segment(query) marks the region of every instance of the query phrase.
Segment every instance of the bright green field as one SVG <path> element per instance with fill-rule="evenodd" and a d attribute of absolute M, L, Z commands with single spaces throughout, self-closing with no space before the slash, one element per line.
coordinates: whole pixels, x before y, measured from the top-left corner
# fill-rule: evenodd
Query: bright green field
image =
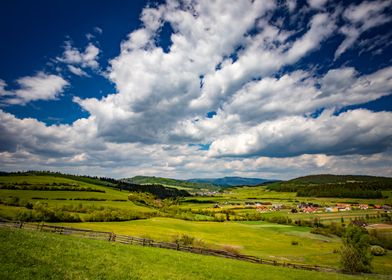
<path fill-rule="evenodd" d="M 70 179 L 51 176 L 0 176 L 0 183 L 18 183 L 27 182 L 30 184 L 48 184 L 55 183 L 59 184 L 63 183 L 70 184 L 77 184 L 81 187 L 91 187 L 92 189 L 96 189 L 105 191 L 105 193 L 95 192 L 79 191 L 53 191 L 21 190 L 8 190 L 0 189 L 0 195 L 2 197 L 15 194 L 22 198 L 28 199 L 34 197 L 40 197 L 40 195 L 45 194 L 42 197 L 52 198 L 73 198 L 78 197 L 83 198 L 104 198 L 108 200 L 117 199 L 127 199 L 127 192 L 123 192 L 111 188 L 87 183 Z"/>
<path fill-rule="evenodd" d="M 154 218 L 146 220 L 141 220 L 126 222 L 94 223 L 62 224 L 64 225 L 104 231 L 112 231 L 116 233 L 135 236 L 148 237 L 156 240 L 171 241 L 176 235 L 185 234 L 201 240 L 209 244 L 213 244 L 223 246 L 227 245 L 237 248 L 243 253 L 264 258 L 291 261 L 289 262 L 320 264 L 327 265 L 337 265 L 338 255 L 333 253 L 333 250 L 339 248 L 340 242 L 338 238 L 329 238 L 309 233 L 310 229 L 303 227 L 298 227 L 274 224 L 262 222 L 226 222 L 222 223 L 212 222 L 195 222 L 166 218 Z M 291 241 L 298 241 L 300 245 L 296 246 L 291 245 Z"/>
<path fill-rule="evenodd" d="M 281 225 L 259 221 L 255 222 L 204 222 L 188 221 L 171 218 L 156 217 L 145 220 L 136 220 L 127 222 L 71 223 L 59 223 L 67 226 L 115 232 L 116 233 L 151 238 L 156 240 L 171 241 L 177 236 L 185 234 L 196 238 L 200 244 L 205 244 L 210 247 L 221 248 L 230 247 L 242 253 L 266 258 L 297 263 L 313 264 L 339 267 L 339 254 L 335 252 L 340 246 L 340 238 L 311 234 L 310 228 L 290 225 Z M 21 183 L 25 181 L 31 184 L 49 184 L 58 183 L 77 184 L 81 187 L 104 190 L 106 193 L 79 191 L 50 191 L 28 190 L 0 190 L 0 198 L 6 199 L 11 196 L 35 203 L 39 201 L 46 203 L 51 207 L 60 207 L 66 205 L 79 205 L 122 209 L 141 213 L 157 211 L 155 208 L 137 205 L 130 201 L 112 201 L 116 199 L 128 200 L 128 192 L 66 178 L 50 176 L 36 176 L 0 176 L 0 183 Z M 316 198 L 297 198 L 294 193 L 266 191 L 265 187 L 242 187 L 228 190 L 222 194 L 211 197 L 190 197 L 183 200 L 177 208 L 183 210 L 199 210 L 206 209 L 214 211 L 233 210 L 236 215 L 242 215 L 256 213 L 256 209 L 246 209 L 245 204 L 249 201 L 259 201 L 284 204 L 290 207 L 301 201 L 330 204 L 345 201 L 369 202 L 385 204 L 377 200 L 370 201 L 354 199 Z M 363 217 L 367 214 L 376 214 L 377 210 L 356 211 L 333 213 L 307 214 L 301 213 L 291 214 L 288 209 L 279 211 L 262 214 L 266 218 L 273 216 L 287 216 L 294 220 L 299 219 L 312 219 L 317 216 L 324 222 L 337 221 L 343 216 L 348 224 L 349 218 Z M 375 257 L 373 261 L 375 273 L 392 274 L 392 253 L 388 252 L 387 256 Z M 0 217 L 14 219 L 20 210 L 27 210 L 23 207 L 0 205 Z M 103 198 L 107 201 L 70 200 L 75 198 Z M 196 203 L 192 200 L 204 201 L 208 199 L 209 203 Z M 220 204 L 222 208 L 213 208 L 216 201 Z M 192 213 L 188 216 L 195 218 L 201 215 Z M 292 241 L 297 241 L 299 245 L 292 245 Z M 77 213 L 82 218 L 87 214 Z M 63 197 L 67 200 L 55 200 Z M 204 219 L 213 218 L 205 215 Z M 165 215 L 162 210 L 159 215 Z"/>
<path fill-rule="evenodd" d="M 388 191 L 382 193 L 389 198 L 381 199 L 370 199 L 348 198 L 334 198 L 330 197 L 326 198 L 318 197 L 297 197 L 295 192 L 279 192 L 267 190 L 266 187 L 243 187 L 239 188 L 234 188 L 228 190 L 221 196 L 228 200 L 247 200 L 251 201 L 258 200 L 265 201 L 265 200 L 277 203 L 282 202 L 289 202 L 297 205 L 296 201 L 317 203 L 321 205 L 328 205 L 334 203 L 364 203 L 368 204 L 370 203 L 377 204 L 392 203 L 392 192 Z"/>
<path fill-rule="evenodd" d="M 109 207 L 121 209 L 127 209 L 140 212 L 150 212 L 155 211 L 150 208 L 136 205 L 128 200 L 128 192 L 98 185 L 91 184 L 70 179 L 51 176 L 0 176 L 0 183 L 18 183 L 27 182 L 30 184 L 48 184 L 55 183 L 59 184 L 63 183 L 70 184 L 77 184 L 81 187 L 103 190 L 106 192 L 72 191 L 52 191 L 30 190 L 16 190 L 0 189 L 0 198 L 18 197 L 22 200 L 27 200 L 33 202 L 40 201 L 46 203 L 50 206 L 77 205 L 81 203 L 85 206 L 96 206 Z M 0 204 L 0 215 L 9 217 L 10 213 L 15 213 L 18 207 L 5 207 Z M 92 198 L 99 199 L 106 199 L 106 201 L 72 200 L 76 198 L 81 199 L 88 199 Z M 125 201 L 112 201 L 117 199 L 118 200 L 127 200 Z M 60 199 L 67 199 L 65 200 L 57 200 Z"/>
<path fill-rule="evenodd" d="M 136 279 L 253 279 L 346 279 L 388 279 L 381 276 L 352 276 L 340 274 L 315 272 L 276 267 L 214 257 L 197 255 L 169 250 L 117 244 L 112 244 L 102 241 L 90 240 L 39 232 L 31 232 L 20 230 L 0 229 L 0 261 L 1 265 L 0 274 L 0 279 Z"/>
<path fill-rule="evenodd" d="M 238 249 L 242 253 L 257 256 L 264 258 L 299 263 L 313 264 L 338 267 L 339 265 L 339 254 L 333 252 L 341 246 L 339 237 L 331 238 L 319 235 L 311 234 L 309 228 L 303 227 L 276 224 L 264 222 L 225 222 L 221 223 L 213 222 L 200 222 L 188 221 L 166 218 L 152 218 L 152 219 L 123 222 L 81 223 L 73 224 L 61 223 L 61 225 L 77 227 L 94 230 L 115 232 L 115 233 L 142 237 L 165 241 L 172 241 L 174 237 L 182 234 L 186 234 L 202 241 L 207 244 L 223 246 L 231 246 Z M 376 258 L 374 269 L 376 272 L 385 274 L 392 273 L 392 253 Z M 291 241 L 298 241 L 299 245 L 291 245 Z"/>

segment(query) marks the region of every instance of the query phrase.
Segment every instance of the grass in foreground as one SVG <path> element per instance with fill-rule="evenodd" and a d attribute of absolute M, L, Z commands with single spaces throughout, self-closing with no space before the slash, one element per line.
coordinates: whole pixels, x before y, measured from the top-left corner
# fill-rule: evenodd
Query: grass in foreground
<path fill-rule="evenodd" d="M 305 271 L 250 263 L 214 257 L 197 255 L 169 250 L 109 243 L 102 241 L 90 240 L 39 232 L 30 232 L 22 230 L 1 228 L 0 233 L 0 260 L 1 266 L 0 279 L 261 279 L 374 279 L 378 276 L 354 276 L 339 274 Z"/>
<path fill-rule="evenodd" d="M 298 263 L 316 264 L 330 266 L 336 266 L 339 258 L 338 254 L 332 252 L 340 247 L 340 240 L 337 238 L 330 238 L 309 233 L 310 229 L 303 227 L 281 225 L 262 222 L 226 222 L 222 223 L 185 221 L 168 218 L 153 218 L 151 219 L 125 222 L 79 223 L 73 224 L 65 223 L 61 223 L 61 225 L 101 231 L 106 231 L 135 236 L 146 237 L 156 240 L 172 241 L 174 236 L 184 234 L 194 237 L 203 241 L 211 245 L 227 245 L 238 249 L 243 253 L 269 259 L 273 259 Z M 296 246 L 291 245 L 293 240 L 300 243 Z"/>

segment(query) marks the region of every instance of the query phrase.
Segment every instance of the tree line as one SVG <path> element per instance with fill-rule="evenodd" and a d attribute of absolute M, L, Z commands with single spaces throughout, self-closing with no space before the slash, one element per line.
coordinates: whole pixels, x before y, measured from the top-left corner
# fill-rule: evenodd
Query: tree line
<path fill-rule="evenodd" d="M 303 197 L 334 197 L 357 198 L 384 198 L 381 191 L 386 190 L 392 190 L 392 184 L 385 182 L 378 181 L 376 182 L 350 182 L 342 183 L 320 184 L 308 184 L 302 185 L 298 184 L 283 184 L 273 185 L 266 187 L 270 190 L 281 192 L 297 192 L 297 195 Z"/>

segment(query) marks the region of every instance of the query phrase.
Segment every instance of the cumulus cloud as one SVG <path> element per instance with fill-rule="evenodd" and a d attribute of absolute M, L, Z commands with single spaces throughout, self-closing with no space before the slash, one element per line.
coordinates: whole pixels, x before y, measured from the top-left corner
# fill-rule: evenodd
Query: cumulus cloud
<path fill-rule="evenodd" d="M 290 32 L 285 32 L 263 21 L 263 30 L 251 41 L 249 45 L 244 51 L 240 53 L 237 61 L 233 62 L 229 59 L 223 62 L 221 69 L 209 75 L 206 75 L 201 96 L 195 100 L 192 101 L 191 106 L 197 108 L 207 110 L 216 108 L 219 102 L 226 99 L 241 88 L 246 83 L 255 78 L 267 76 L 277 71 L 282 67 L 296 63 L 300 59 L 320 47 L 321 42 L 330 36 L 335 28 L 335 24 L 332 15 L 322 13 L 314 16 L 309 24 L 309 28 L 303 36 L 294 41 L 287 41 L 290 37 Z"/>
<path fill-rule="evenodd" d="M 83 77 L 89 77 L 89 75 L 84 71 L 80 68 L 78 67 L 76 67 L 72 65 L 68 65 L 68 70 L 75 75 Z"/>
<path fill-rule="evenodd" d="M 77 66 L 84 68 L 98 69 L 99 67 L 98 58 L 100 51 L 96 46 L 91 43 L 89 43 L 83 52 L 72 46 L 68 40 L 65 45 L 65 49 L 62 57 L 57 57 L 57 61 L 63 62 L 64 63 L 69 64 L 75 68 Z"/>
<path fill-rule="evenodd" d="M 320 9 L 324 7 L 324 5 L 329 1 L 327 0 L 309 0 L 307 1 L 310 7 L 314 9 Z"/>
<path fill-rule="evenodd" d="M 381 1 L 350 5 L 343 14 L 346 26 L 341 27 L 341 8 L 336 11 L 326 1 L 314 0 L 305 5 L 299 1 L 287 1 L 286 5 L 272 1 L 233 1 L 228 6 L 227 1 L 168 1 L 153 7 L 146 7 L 140 16 L 141 26 L 130 32 L 121 44 L 119 55 L 109 61 L 106 77 L 115 85 L 116 91 L 101 98 L 76 98 L 72 99 L 90 115 L 69 125 L 47 125 L 34 119 L 21 119 L 0 110 L 0 164 L 10 170 L 20 167 L 55 167 L 60 170 L 101 175 L 126 176 L 139 174 L 168 176 L 184 178 L 199 176 L 207 177 L 224 175 L 257 176 L 280 178 L 296 174 L 303 175 L 304 170 L 317 173 L 321 170 L 333 173 L 346 172 L 376 174 L 378 169 L 385 175 L 392 173 L 385 168 L 390 162 L 392 135 L 391 112 L 373 112 L 361 108 L 336 115 L 341 107 L 361 104 L 389 95 L 392 91 L 392 67 L 383 67 L 365 74 L 348 64 L 318 72 L 300 67 L 301 63 L 344 28 L 354 28 L 359 34 L 341 45 L 342 53 L 350 48 L 363 32 L 385 21 Z M 88 69 L 97 70 L 100 50 L 91 43 L 83 51 L 67 43 L 63 55 L 56 60 L 66 64 L 70 73 L 86 77 Z M 276 17 L 283 13 L 289 9 L 290 17 L 295 17 L 294 11 L 298 10 L 304 16 L 295 27 Z M 28 95 L 6 90 L 7 84 L 0 79 L 0 92 L 2 100 Z M 173 30 L 167 48 L 160 47 L 160 34 L 165 24 Z M 366 23 L 361 13 L 370 9 L 375 17 Z M 28 83 L 20 83 L 21 90 L 35 88 Z M 201 150 L 199 145 L 209 146 L 209 150 Z M 51 95 L 59 96 L 62 87 Z"/>
<path fill-rule="evenodd" d="M 392 117 L 392 113 L 388 112 L 383 112 L 375 113 L 365 110 L 355 110 L 343 113 L 338 116 L 334 116 L 327 112 L 315 119 L 296 116 L 282 118 L 277 120 L 264 122 L 252 128 L 246 132 L 225 137 L 214 141 L 211 145 L 209 153 L 212 156 L 244 156 L 259 155 L 276 157 L 289 155 L 294 156 L 307 153 L 322 153 L 335 155 L 354 154 L 370 154 L 384 151 L 391 147 L 392 143 L 392 128 L 389 121 Z"/>
<path fill-rule="evenodd" d="M 370 29 L 389 22 L 392 18 L 384 11 L 392 6 L 392 1 L 388 0 L 380 0 L 378 1 L 366 1 L 358 5 L 353 4 L 348 7 L 344 12 L 343 17 L 347 23 L 347 24 L 341 27 L 340 32 L 346 37 L 335 52 L 335 60 L 354 45 L 361 35 L 363 33 Z"/>
<path fill-rule="evenodd" d="M 0 92 L 1 102 L 12 105 L 24 105 L 29 102 L 39 100 L 53 100 L 57 98 L 62 93 L 64 89 L 69 83 L 60 76 L 56 75 L 40 72 L 34 76 L 28 76 L 17 79 L 16 82 L 20 88 L 13 90 L 6 90 L 6 83 L 2 80 L 0 80 Z"/>

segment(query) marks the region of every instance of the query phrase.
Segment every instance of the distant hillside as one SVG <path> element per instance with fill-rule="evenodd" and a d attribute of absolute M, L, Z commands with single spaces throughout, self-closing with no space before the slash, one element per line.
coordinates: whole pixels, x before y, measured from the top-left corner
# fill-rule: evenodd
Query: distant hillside
<path fill-rule="evenodd" d="M 192 179 L 186 180 L 190 182 L 204 183 L 208 183 L 224 187 L 238 186 L 242 186 L 244 185 L 249 186 L 253 186 L 263 184 L 269 182 L 276 182 L 276 180 L 263 179 L 259 178 L 254 178 L 234 177 L 225 177 L 221 178 L 212 178 L 196 179 Z"/>
<path fill-rule="evenodd" d="M 382 191 L 388 190 L 392 190 L 392 178 L 360 175 L 341 175 L 322 174 L 318 175 L 312 175 L 296 178 L 288 181 L 270 184 L 267 188 L 271 190 L 283 192 L 296 192 L 298 196 L 307 197 L 336 197 L 359 198 L 383 198 Z"/>
<path fill-rule="evenodd" d="M 168 178 L 159 177 L 151 176 L 134 176 L 136 177 L 121 179 L 121 180 L 129 183 L 136 184 L 146 185 L 155 184 L 160 184 L 162 185 L 175 187 L 191 189 L 219 189 L 219 186 L 217 186 L 208 182 L 192 182 L 185 180 L 180 180 Z"/>
<path fill-rule="evenodd" d="M 342 175 L 322 174 L 317 175 L 310 175 L 296 178 L 285 182 L 286 183 L 312 184 L 326 184 L 339 183 L 360 182 L 388 182 L 392 183 L 392 178 L 384 177 L 373 176 L 361 175 Z"/>
<path fill-rule="evenodd" d="M 70 179 L 86 183 L 123 190 L 128 190 L 134 192 L 145 192 L 150 193 L 159 198 L 183 197 L 190 196 L 190 193 L 185 190 L 178 189 L 176 188 L 168 187 L 160 183 L 154 183 L 146 185 L 135 183 L 130 182 L 123 180 L 119 180 L 111 178 L 105 177 L 70 175 L 72 174 L 63 174 L 58 172 L 42 171 L 29 171 L 25 172 L 0 172 L 0 176 L 8 177 L 17 176 L 32 176 L 30 177 L 38 176 L 57 177 Z M 3 188 L 11 188 L 11 186 L 3 186 Z M 13 187 L 14 190 L 22 187 L 18 186 L 17 187 Z M 50 185 L 50 189 L 53 189 L 54 187 Z M 49 189 L 49 187 L 45 187 L 45 190 Z M 71 187 L 67 188 L 70 189 Z"/>

